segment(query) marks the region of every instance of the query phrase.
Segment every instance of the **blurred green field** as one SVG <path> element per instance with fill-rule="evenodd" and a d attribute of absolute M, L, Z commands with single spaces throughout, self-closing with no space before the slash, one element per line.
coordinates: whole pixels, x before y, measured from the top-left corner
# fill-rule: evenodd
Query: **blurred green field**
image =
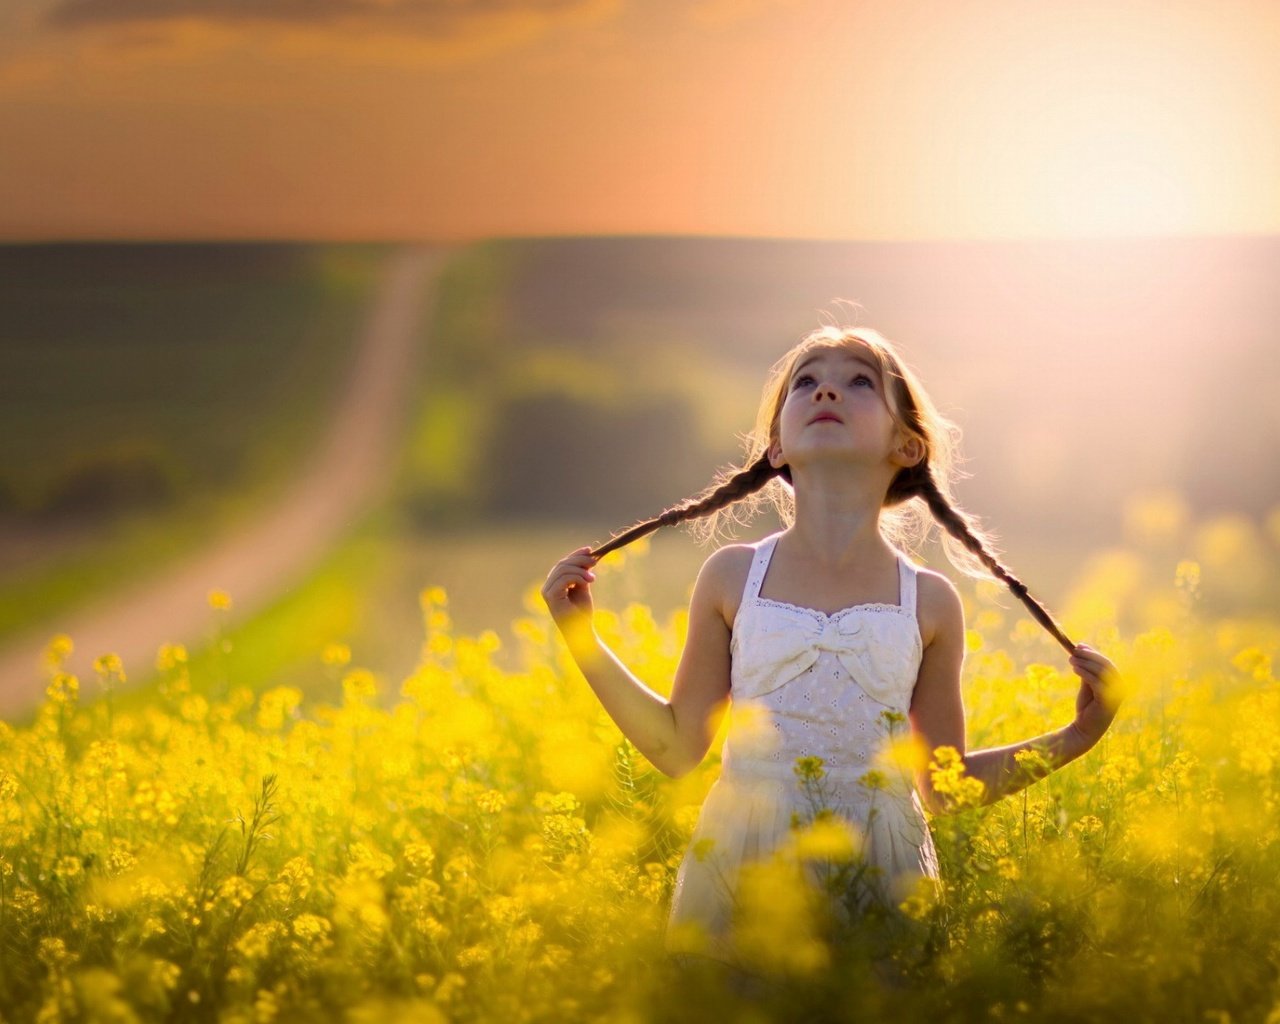
<path fill-rule="evenodd" d="M 304 686 L 325 641 L 349 644 L 361 662 L 394 680 L 416 664 L 417 594 L 428 585 L 447 587 L 458 627 L 476 633 L 527 611 L 525 587 L 542 579 L 556 559 L 584 543 L 595 544 L 703 488 L 715 470 L 740 454 L 737 434 L 749 427 L 764 367 L 805 323 L 761 284 L 769 265 L 753 258 L 778 246 L 660 240 L 525 240 L 485 242 L 459 250 L 445 267 L 415 390 L 415 411 L 405 435 L 391 500 L 349 539 L 361 555 L 334 552 L 330 564 L 280 600 L 282 608 L 244 626 L 233 672 L 249 686 L 284 680 Z M 233 367 L 271 355 L 280 374 L 297 360 L 303 329 L 288 339 L 285 323 L 330 327 L 332 385 L 349 339 L 315 311 L 334 307 L 356 322 L 384 250 L 377 247 L 253 248 L 258 268 L 239 251 L 211 248 L 213 267 L 202 279 L 154 255 L 118 269 L 110 292 L 94 284 L 86 263 L 76 300 L 85 309 L 128 298 L 153 340 L 180 319 Z M 1185 524 L 1198 513 L 1194 501 L 1163 487 L 1088 494 L 1089 502 L 1109 504 L 1105 519 L 1058 509 L 1051 520 L 1029 495 L 1007 499 L 1017 481 L 977 466 L 970 508 L 1005 537 L 1004 558 L 1049 608 L 1063 608 L 1075 583 L 1123 554 L 1106 554 L 1124 543 L 1145 544 L 1173 519 L 1183 523 L 1182 543 L 1204 562 L 1263 544 L 1268 520 L 1206 517 L 1194 531 Z M 183 513 L 139 512 L 64 549 L 43 575 L 11 576 L 0 594 L 0 634 L 197 546 L 232 515 L 250 516 L 257 500 L 248 474 L 205 500 L 188 502 Z M 664 613 L 682 606 L 707 553 L 682 532 L 654 537 L 650 566 L 597 586 L 599 604 L 616 609 L 638 600 Z M 248 439 L 236 397 L 213 391 L 202 396 L 219 428 L 177 434 L 189 459 L 224 458 L 238 429 L 243 466 L 271 461 L 268 428 Z M 1280 582 L 1259 559 L 1243 559 L 1240 578 L 1217 580 L 1206 598 L 1216 615 L 1270 605 L 1280 599 Z M 278 385 L 312 409 L 292 414 L 282 402 L 258 409 L 300 445 L 306 430 L 318 430 L 325 390 L 302 379 Z M 229 296 L 239 288 L 240 305 L 277 327 L 279 337 L 258 356 L 242 340 L 212 341 L 221 331 L 244 332 L 245 314 Z M 841 248 L 795 245 L 780 249 L 801 264 L 774 289 L 796 288 L 798 268 L 815 272 Z M 162 391 L 150 396 L 152 434 L 191 396 L 189 391 Z M 913 263 L 899 247 L 887 269 L 857 255 L 883 282 Z M 1122 606 L 1123 627 L 1144 628 L 1154 617 Z M 779 526 L 771 517 L 739 534 L 752 540 Z M 1160 575 L 1169 576 L 1178 560 L 1167 536 Z M 148 289 L 166 299 L 146 314 Z M 980 442 L 987 414 L 973 414 Z M 934 548 L 923 561 L 946 568 Z M 707 275 L 696 289 L 688 274 Z M 314 375 L 323 361 L 305 359 Z M 934 390 L 947 393 L 945 374 Z"/>
<path fill-rule="evenodd" d="M 527 612 L 525 587 L 541 580 L 557 558 L 584 543 L 594 544 L 706 486 L 715 470 L 740 453 L 735 433 L 749 426 L 764 367 L 787 326 L 779 317 L 748 325 L 745 309 L 732 307 L 738 284 L 761 276 L 748 245 L 599 241 L 490 241 L 460 249 L 445 267 L 415 390 L 415 411 L 403 442 L 392 499 L 350 538 L 362 555 L 333 554 L 331 565 L 283 598 L 291 626 L 277 629 L 277 611 L 244 626 L 233 672 L 249 686 L 275 680 L 303 686 L 325 641 L 348 643 L 363 663 L 394 679 L 417 663 L 417 594 L 427 585 L 447 588 L 457 626 L 474 634 Z M 1164 530 L 1163 576 L 1177 564 L 1168 523 L 1182 523 L 1181 542 L 1211 565 L 1216 551 L 1257 548 L 1267 527 L 1231 519 L 1190 529 L 1194 505 L 1166 488 L 1111 494 L 1107 521 L 1075 516 L 1072 529 L 1056 529 L 1020 503 L 996 505 L 1007 483 L 975 492 L 973 509 L 1006 540 L 1005 559 L 1049 608 L 1062 608 L 1073 586 L 1123 542 L 1143 545 Z M 618 609 L 635 600 L 665 612 L 684 605 L 700 564 L 710 552 L 682 532 L 662 531 L 644 567 L 597 586 L 599 604 Z M 67 562 L 60 601 L 112 582 L 126 558 L 141 553 L 175 554 L 207 532 L 199 504 L 191 513 L 136 530 L 136 540 Z M 1216 614 L 1260 605 L 1280 594 L 1275 577 L 1257 569 L 1205 596 Z M 359 270 L 371 274 L 378 250 L 316 249 L 294 263 L 324 268 L 325 281 L 347 274 L 347 294 L 354 300 Z M 705 294 L 679 281 L 678 275 L 707 267 L 709 251 L 720 256 Z M 780 526 L 771 515 L 738 535 L 752 540 Z M 1125 628 L 1143 628 L 1153 619 L 1130 608 L 1121 613 Z M 554 292 L 557 275 L 572 275 L 573 297 Z M 936 546 L 923 553 L 927 565 L 946 567 Z M 714 311 L 721 310 L 734 330 L 711 326 Z M 662 320 L 663 302 L 675 311 Z"/>
<path fill-rule="evenodd" d="M 1183 451 L 1192 480 L 1179 492 L 1198 516 L 1232 507 L 1261 516 L 1263 488 L 1247 488 L 1249 499 L 1202 493 L 1218 461 L 1195 457 L 1212 434 L 1202 425 L 1189 445 L 1163 444 L 1130 466 L 1107 461 L 1120 443 L 1107 417 L 1145 420 L 1174 408 L 1190 423 L 1208 411 L 1164 400 L 1179 372 L 1177 344 L 1144 366 L 1119 407 L 1096 389 L 1090 415 L 1057 423 L 1053 346 L 1039 368 L 1016 330 L 991 325 L 978 350 L 959 311 L 966 299 L 960 278 L 924 306 L 909 301 L 910 288 L 939 287 L 947 265 L 978 287 L 1000 267 L 1018 274 L 1027 246 L 913 246 L 656 238 L 652 239 L 507 239 L 461 248 L 445 268 L 416 391 L 416 405 L 388 516 L 405 528 L 387 543 L 426 553 L 416 575 L 429 577 L 434 538 L 475 534 L 477 548 L 493 547 L 488 538 L 534 528 L 556 538 L 534 558 L 540 576 L 558 554 L 657 512 L 707 486 L 715 470 L 740 456 L 766 368 L 837 294 L 860 294 L 870 303 L 866 319 L 900 338 L 942 405 L 959 403 L 973 479 L 960 485 L 961 498 L 1005 539 L 1010 562 L 1045 599 L 1062 592 L 1086 555 L 1121 538 L 1126 499 L 1171 488 L 1142 482 L 1166 451 Z M 385 247 L 83 247 L 9 247 L 4 282 L 4 423 L 19 442 L 4 452 L 0 506 L 52 507 L 85 486 L 108 498 L 98 471 L 123 470 L 125 513 L 43 530 L 7 568 L 0 529 L 0 638 L 175 556 L 259 507 L 318 431 Z M 1120 274 L 1126 247 L 1096 252 L 1044 247 L 1044 267 L 1058 261 L 1074 287 L 1102 295 L 1103 282 L 1087 269 L 1089 252 Z M 1176 280 L 1217 251 L 1208 242 L 1152 254 L 1152 267 Z M 1051 470 L 1068 435 L 1078 465 Z M 701 558 L 689 558 L 675 575 L 685 587 Z M 902 311 L 899 324 L 878 316 L 877 303 Z M 507 574 L 499 607 L 516 608 Z M 1039 388 L 1047 399 L 1029 412 L 1023 400 Z M 490 596 L 459 600 L 483 613 Z M 444 565 L 452 558 L 452 542 L 438 545 Z M 1105 343 L 1101 320 L 1087 336 Z M 1247 321 L 1247 301 L 1233 314 Z"/>
<path fill-rule="evenodd" d="M 275 496 L 315 445 L 343 382 L 388 246 L 80 245 L 0 247 L 0 431 L 6 436 L 0 471 L 0 638 L 209 542 L 210 537 L 250 517 Z"/>
<path fill-rule="evenodd" d="M 576 394 L 579 428 L 602 420 L 643 358 L 575 352 L 534 338 L 494 345 L 514 282 L 499 246 L 472 248 L 449 268 L 420 394 L 391 501 L 370 511 L 312 573 L 262 613 L 237 625 L 212 602 L 205 645 L 161 645 L 154 665 L 120 667 L 103 658 L 96 679 L 70 680 L 50 664 L 48 702 L 27 720 L 0 723 L 0 906 L 8 947 L 0 972 L 0 1002 L 27 1016 L 103 1019 L 307 1020 L 322 1017 L 479 1021 L 884 1019 L 963 1022 L 1014 1019 L 1271 1021 L 1280 1002 L 1280 961 L 1270 927 L 1278 903 L 1280 736 L 1276 683 L 1280 510 L 1205 513 L 1170 487 L 1107 492 L 1113 518 L 1061 533 L 1023 517 L 1005 548 L 1006 560 L 1074 637 L 1103 649 L 1134 684 L 1129 702 L 1098 749 L 1013 799 L 932 821 L 947 884 L 941 902 L 909 905 L 928 941 L 890 947 L 897 989 L 869 970 L 866 952 L 885 938 L 867 932 L 838 947 L 773 875 L 754 909 L 759 967 L 775 987 L 767 997 L 737 1001 L 700 974 L 677 979 L 661 957 L 660 937 L 677 865 L 718 764 L 717 749 L 686 779 L 658 777 L 621 738 L 566 654 L 536 595 L 548 569 L 572 548 L 597 543 L 709 483 L 722 410 L 708 413 L 707 448 L 685 447 L 679 476 L 655 477 L 589 432 L 548 437 L 518 399 L 544 391 L 544 417 Z M 1011 742 L 1068 722 L 1076 686 L 1060 649 L 1004 589 L 959 578 L 930 545 L 920 561 L 957 579 L 969 625 L 963 686 L 972 748 Z M 644 683 L 667 694 L 685 637 L 689 588 L 710 549 L 667 529 L 602 561 L 594 591 L 600 635 Z M 475 477 L 513 471 L 489 426 L 504 408 L 542 468 L 559 466 L 584 494 L 630 474 L 640 482 L 618 508 L 571 501 L 557 515 L 551 488 L 523 515 Z M 663 377 L 679 376 L 659 346 L 641 393 L 641 419 L 661 406 Z M 693 402 L 708 381 L 692 361 L 669 388 Z M 779 526 L 763 516 L 737 535 L 752 541 Z M 1001 508 L 976 509 L 1002 531 Z M 732 385 L 699 408 L 720 410 Z"/>

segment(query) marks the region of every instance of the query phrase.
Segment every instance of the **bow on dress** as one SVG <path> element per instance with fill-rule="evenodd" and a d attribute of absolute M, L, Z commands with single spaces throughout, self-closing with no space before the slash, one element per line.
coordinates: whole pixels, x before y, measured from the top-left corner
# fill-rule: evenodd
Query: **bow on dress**
<path fill-rule="evenodd" d="M 899 615 L 868 615 L 855 608 L 821 620 L 804 610 L 770 607 L 761 622 L 750 624 L 750 650 L 735 663 L 733 695 L 736 699 L 755 698 L 774 690 L 813 667 L 823 651 L 833 652 L 852 679 L 869 697 L 891 708 L 906 711 L 920 665 L 915 619 Z"/>

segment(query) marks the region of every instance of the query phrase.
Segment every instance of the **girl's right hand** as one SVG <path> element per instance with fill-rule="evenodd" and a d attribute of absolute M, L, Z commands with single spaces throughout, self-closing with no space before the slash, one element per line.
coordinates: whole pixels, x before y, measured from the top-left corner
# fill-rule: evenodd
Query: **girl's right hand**
<path fill-rule="evenodd" d="M 1095 745 L 1110 726 L 1116 715 L 1122 699 L 1123 684 L 1120 674 L 1111 660 L 1086 643 L 1079 643 L 1069 659 L 1073 671 L 1081 678 L 1081 685 L 1077 695 L 1075 727 L 1091 746 Z"/>
<path fill-rule="evenodd" d="M 599 560 L 590 555 L 591 546 L 583 546 L 564 558 L 553 567 L 541 589 L 541 593 L 553 619 L 563 632 L 568 624 L 576 621 L 590 624 L 593 612 L 593 604 L 589 589 L 596 576 L 589 568 Z"/>

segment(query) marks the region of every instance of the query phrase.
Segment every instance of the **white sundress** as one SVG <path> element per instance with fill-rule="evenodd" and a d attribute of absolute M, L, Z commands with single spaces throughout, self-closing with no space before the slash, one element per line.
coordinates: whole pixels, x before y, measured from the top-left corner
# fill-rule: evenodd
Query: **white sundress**
<path fill-rule="evenodd" d="M 708 792 L 677 875 L 665 937 L 669 954 L 702 954 L 733 964 L 736 960 L 732 927 L 738 871 L 745 862 L 769 857 L 789 836 L 793 811 L 810 820 L 814 808 L 794 770 L 797 757 L 816 756 L 824 759 L 824 803 L 861 836 L 861 858 L 876 869 L 862 876 L 861 890 L 893 907 L 911 892 L 920 878 L 938 879 L 938 860 L 919 797 L 906 770 L 888 771 L 878 787 L 859 782 L 876 764 L 876 752 L 895 735 L 906 735 L 905 721 L 923 653 L 916 613 L 917 568 L 899 551 L 900 604 L 858 604 L 832 614 L 760 597 L 760 590 L 779 536 L 778 532 L 759 542 L 731 633 L 731 718 L 722 751 L 721 773 Z M 895 725 L 882 716 L 886 710 L 905 716 Z M 691 936 L 688 923 L 700 925 Z"/>

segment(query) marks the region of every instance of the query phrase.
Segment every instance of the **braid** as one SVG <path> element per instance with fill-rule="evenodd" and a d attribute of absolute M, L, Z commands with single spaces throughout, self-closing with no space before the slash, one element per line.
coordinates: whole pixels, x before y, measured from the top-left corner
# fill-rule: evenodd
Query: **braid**
<path fill-rule="evenodd" d="M 939 489 L 931 472 L 923 467 L 916 476 L 915 494 L 924 500 L 938 523 L 971 552 L 1024 603 L 1034 618 L 1050 632 L 1069 654 L 1074 652 L 1075 646 L 1059 627 L 1047 610 L 1030 594 L 1025 584 L 1016 577 L 991 554 L 972 530 L 969 522 L 962 512 L 953 507 Z M 924 467 L 924 460 L 917 465 Z"/>
<path fill-rule="evenodd" d="M 766 453 L 746 468 L 736 473 L 709 493 L 668 509 L 655 518 L 638 524 L 591 552 L 591 557 L 598 558 L 660 528 L 708 515 L 749 495 L 761 488 L 780 471 L 772 466 Z"/>
<path fill-rule="evenodd" d="M 939 489 L 923 459 L 896 482 L 901 490 L 907 490 L 924 500 L 937 522 L 977 558 L 1024 603 L 1034 618 L 1070 653 L 1074 652 L 1074 645 L 1043 606 L 1029 592 L 1027 586 L 992 555 L 973 531 L 967 517 L 953 506 Z M 663 527 L 708 515 L 759 490 L 774 476 L 787 476 L 785 465 L 779 469 L 772 466 L 767 455 L 762 455 L 756 462 L 736 473 L 709 493 L 666 510 L 656 517 L 638 524 L 590 552 L 592 558 L 599 558 Z"/>

